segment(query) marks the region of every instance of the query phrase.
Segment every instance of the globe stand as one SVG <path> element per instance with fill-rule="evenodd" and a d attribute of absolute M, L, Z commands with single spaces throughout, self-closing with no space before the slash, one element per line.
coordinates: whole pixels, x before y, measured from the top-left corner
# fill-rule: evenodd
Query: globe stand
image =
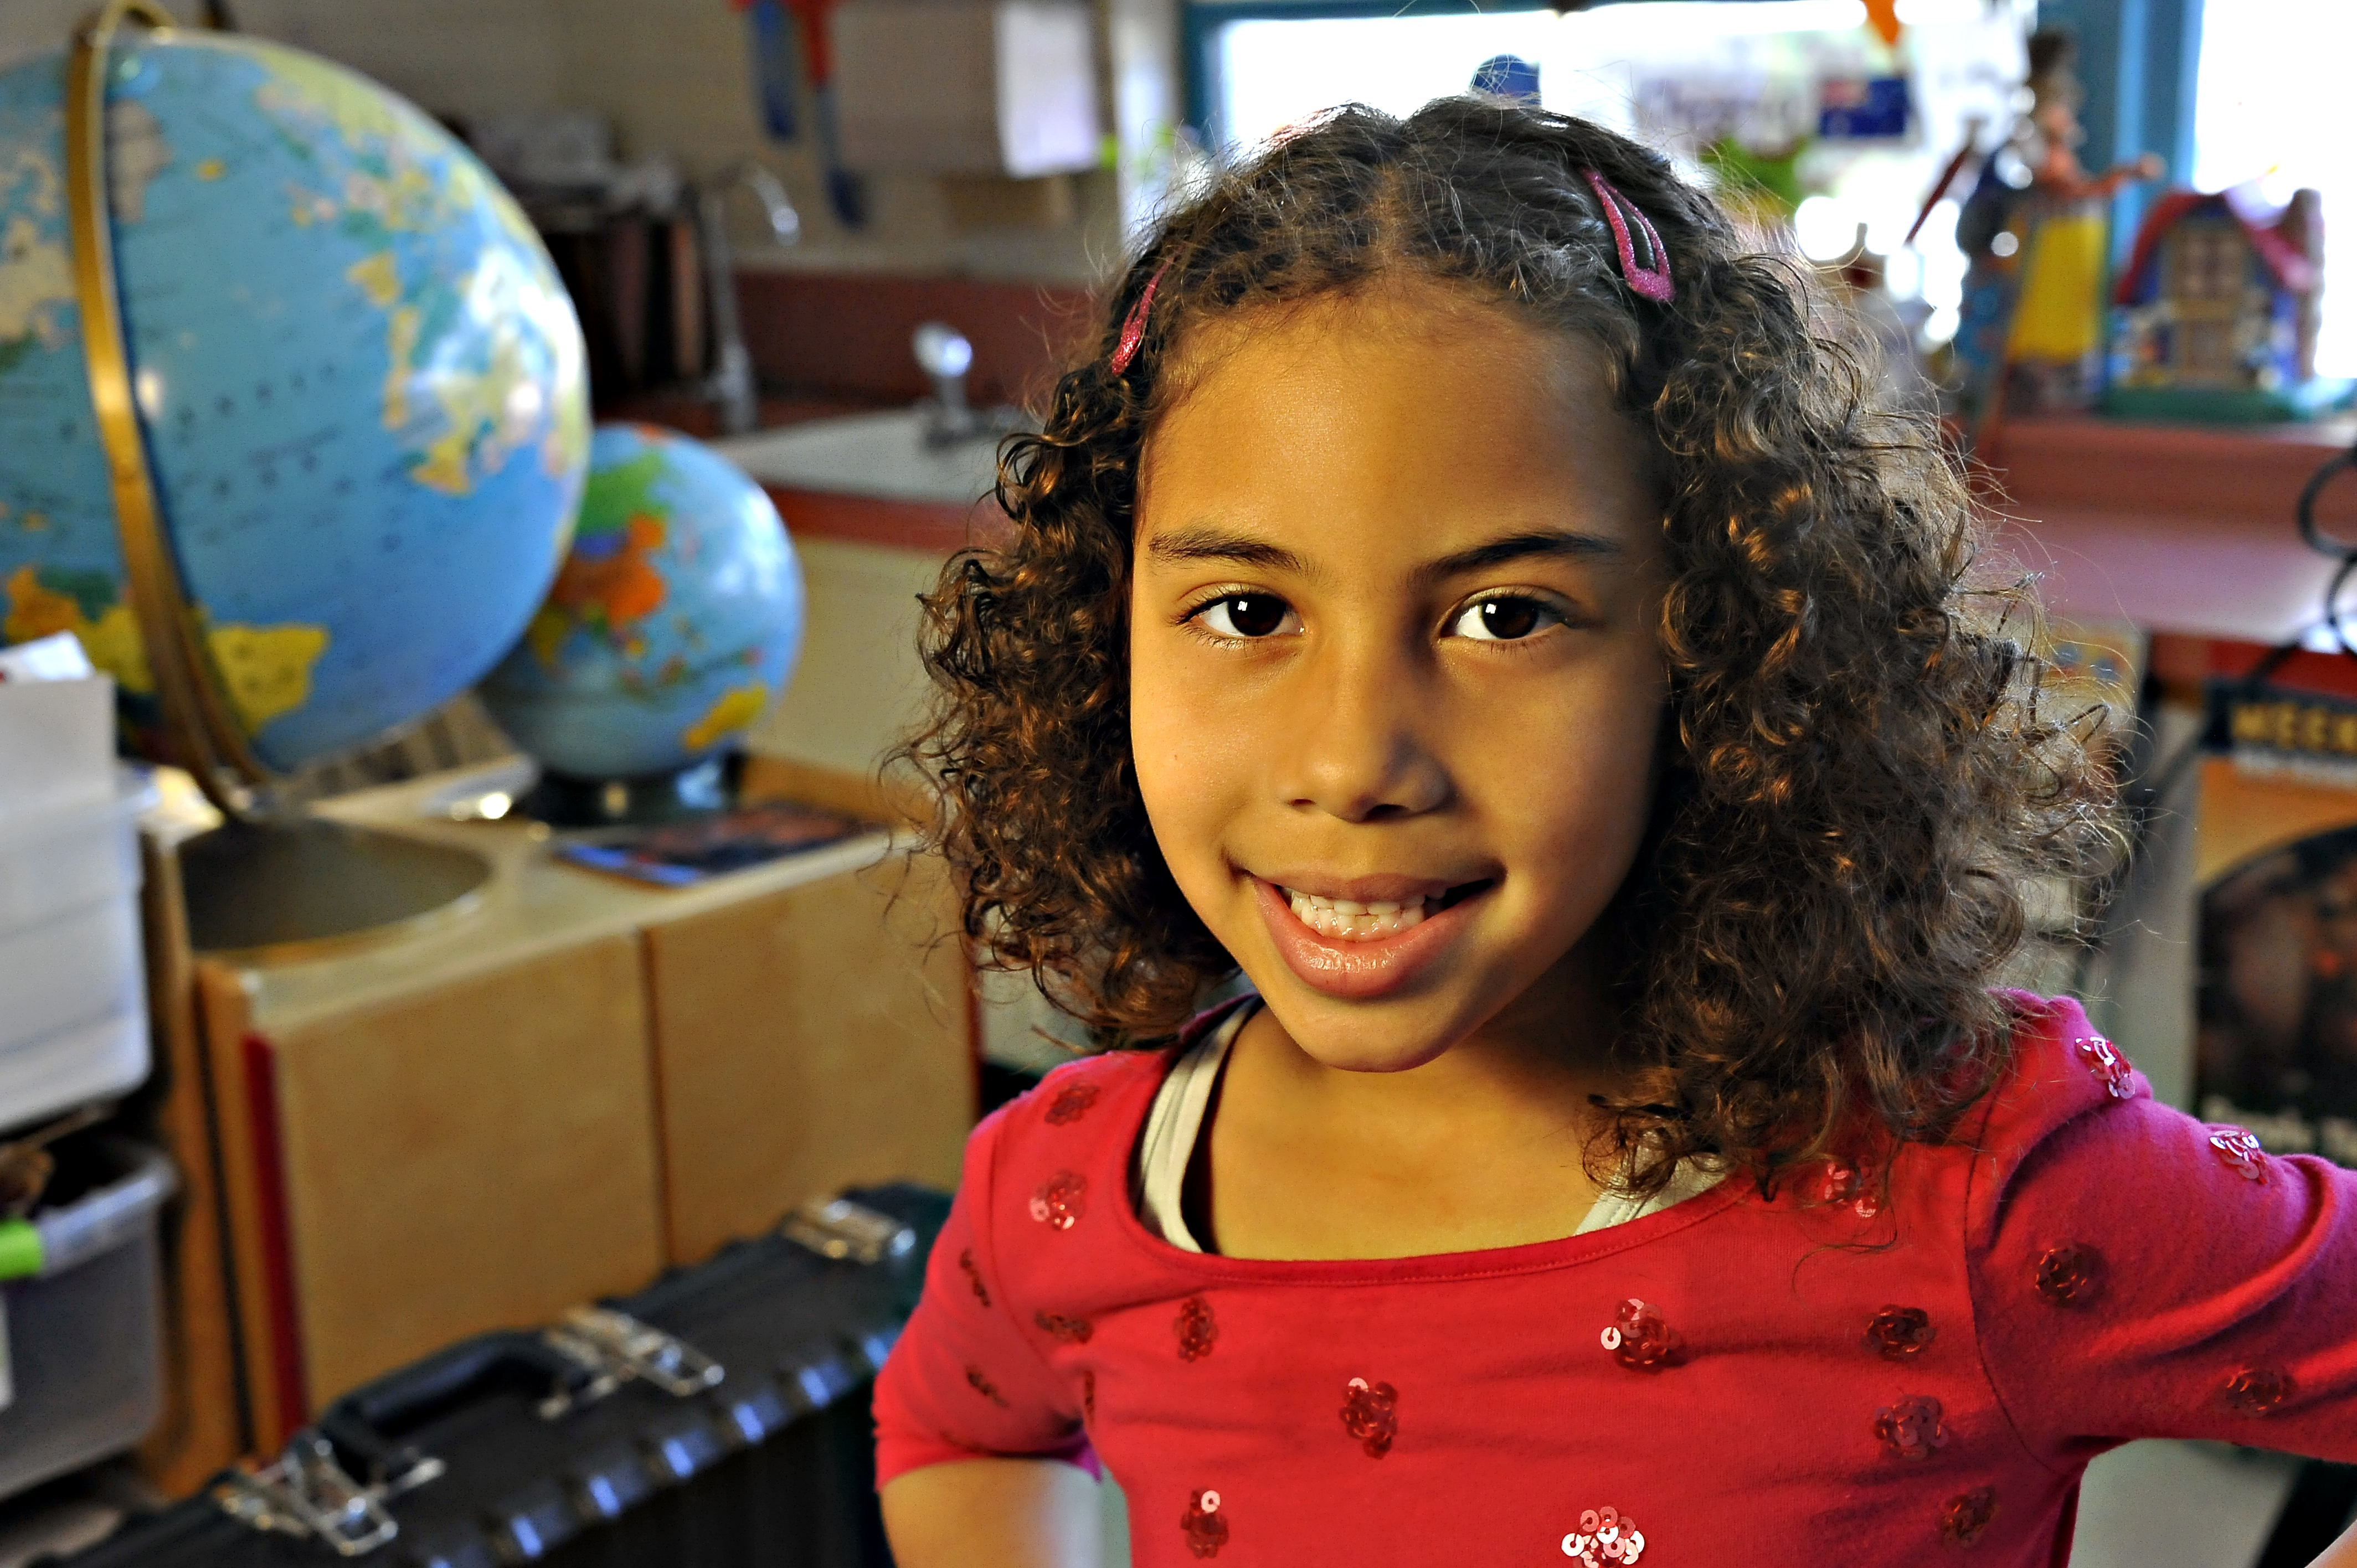
<path fill-rule="evenodd" d="M 622 779 L 593 780 L 544 772 L 539 783 L 517 803 L 518 811 L 556 828 L 597 828 L 653 824 L 705 815 L 726 810 L 733 803 L 741 769 L 741 756 L 714 757 L 673 772 Z"/>
<path fill-rule="evenodd" d="M 229 822 L 185 843 L 178 851 L 192 946 L 203 953 L 253 958 L 308 956 L 323 949 L 429 927 L 465 914 L 479 904 L 492 870 L 489 861 L 469 851 L 314 816 Z"/>

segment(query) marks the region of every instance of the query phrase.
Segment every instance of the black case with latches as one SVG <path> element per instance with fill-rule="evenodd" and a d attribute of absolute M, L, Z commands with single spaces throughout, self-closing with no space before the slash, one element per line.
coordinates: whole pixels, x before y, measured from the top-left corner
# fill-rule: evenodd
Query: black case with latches
<path fill-rule="evenodd" d="M 556 1568 L 890 1568 L 874 1495 L 869 1384 L 918 1298 L 930 1244 L 949 1212 L 946 1195 L 907 1185 L 868 1189 L 797 1211 L 776 1231 L 669 1274 L 640 1294 L 576 1311 L 556 1326 L 480 1335 L 343 1396 L 266 1468 L 226 1472 L 199 1496 L 138 1520 L 69 1561 L 73 1568 L 237 1568 L 358 1561 L 392 1568 L 500 1568 L 528 1563 Z"/>

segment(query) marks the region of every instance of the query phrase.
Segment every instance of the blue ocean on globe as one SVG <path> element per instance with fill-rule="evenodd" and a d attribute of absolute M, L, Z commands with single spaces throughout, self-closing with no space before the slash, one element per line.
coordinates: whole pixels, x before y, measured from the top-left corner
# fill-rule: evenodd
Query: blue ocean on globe
<path fill-rule="evenodd" d="M 339 67 L 282 47 L 217 33 L 124 34 L 110 61 L 107 118 L 113 224 L 135 387 L 171 542 L 222 685 L 265 764 L 286 769 L 379 736 L 469 687 L 516 642 L 563 560 L 583 479 L 589 433 L 581 330 L 553 265 L 521 210 L 466 149 L 414 107 Z M 155 721 L 152 681 L 124 590 L 122 553 L 83 359 L 67 214 L 62 53 L 0 73 L 0 633 L 9 641 L 71 630 L 119 684 L 135 733 Z"/>
<path fill-rule="evenodd" d="M 802 643 L 804 601 L 802 576 L 785 526 L 765 491 L 724 457 L 688 437 L 650 426 L 609 424 L 594 433 L 589 475 L 571 552 L 522 642 L 484 683 L 480 694 L 493 716 L 521 747 L 554 772 L 580 780 L 638 778 L 677 770 L 717 750 L 752 726 L 789 679 Z"/>

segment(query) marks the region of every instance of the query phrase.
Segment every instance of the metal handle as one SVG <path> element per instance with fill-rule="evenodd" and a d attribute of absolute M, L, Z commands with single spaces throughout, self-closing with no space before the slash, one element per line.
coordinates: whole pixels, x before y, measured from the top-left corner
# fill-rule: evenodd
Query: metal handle
<path fill-rule="evenodd" d="M 2315 519 L 2315 506 L 2324 490 L 2338 474 L 2357 467 L 2357 447 L 2336 454 L 2319 467 L 2304 486 L 2297 505 L 2297 522 L 2302 540 L 2319 553 L 2341 560 L 2357 554 L 2357 542 L 2343 542 L 2324 533 Z"/>
<path fill-rule="evenodd" d="M 343 1395 L 321 1415 L 317 1428 L 366 1480 L 388 1496 L 410 1489 L 441 1474 L 441 1461 L 406 1442 L 408 1436 L 438 1414 L 495 1388 L 513 1388 L 539 1403 L 576 1393 L 591 1382 L 591 1373 L 531 1332 L 504 1331 L 481 1335 Z"/>

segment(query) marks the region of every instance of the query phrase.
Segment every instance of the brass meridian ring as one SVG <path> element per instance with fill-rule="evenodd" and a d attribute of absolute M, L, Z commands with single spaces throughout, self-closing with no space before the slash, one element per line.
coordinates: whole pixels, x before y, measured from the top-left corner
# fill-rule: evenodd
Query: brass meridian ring
<path fill-rule="evenodd" d="M 108 186 L 106 91 L 113 36 L 126 20 L 141 21 L 160 33 L 174 27 L 173 17 L 153 0 L 110 0 L 75 39 L 66 81 L 66 150 L 70 231 L 84 353 L 95 417 L 108 467 L 124 556 L 126 585 L 167 727 L 204 791 L 222 811 L 242 821 L 255 815 L 254 794 L 275 779 L 253 751 L 210 655 L 167 539 L 135 397 L 114 263 Z"/>

